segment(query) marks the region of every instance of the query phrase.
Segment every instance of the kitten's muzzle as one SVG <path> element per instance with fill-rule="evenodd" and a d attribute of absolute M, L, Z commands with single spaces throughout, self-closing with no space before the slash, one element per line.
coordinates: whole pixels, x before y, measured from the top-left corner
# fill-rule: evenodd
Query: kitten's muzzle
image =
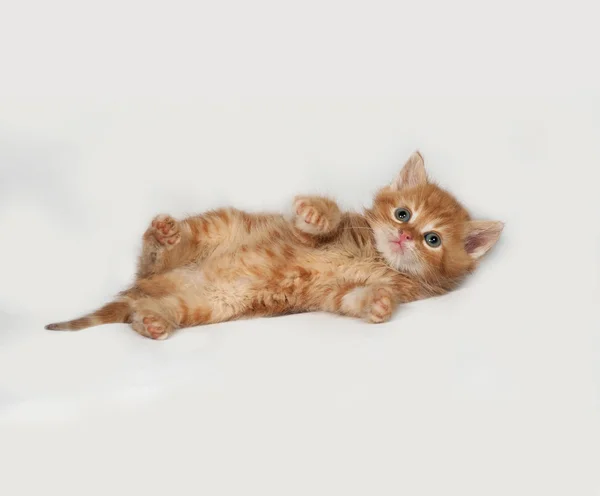
<path fill-rule="evenodd" d="M 398 236 L 396 239 L 392 239 L 391 242 L 397 246 L 402 250 L 404 249 L 404 244 L 407 242 L 412 241 L 412 236 L 407 232 L 401 229 L 398 232 Z"/>

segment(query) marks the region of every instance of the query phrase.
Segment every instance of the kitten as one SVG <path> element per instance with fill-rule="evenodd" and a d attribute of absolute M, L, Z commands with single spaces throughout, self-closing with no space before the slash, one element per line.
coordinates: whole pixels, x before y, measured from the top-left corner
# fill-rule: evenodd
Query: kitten
<path fill-rule="evenodd" d="M 178 221 L 167 215 L 156 216 L 145 234 L 135 283 L 115 300 L 87 316 L 67 322 L 48 324 L 47 329 L 77 330 L 104 323 L 127 322 L 141 335 L 155 339 L 165 339 L 176 329 L 245 317 L 273 315 L 309 311 L 327 311 L 380 323 L 389 320 L 398 304 L 445 293 L 455 288 L 466 275 L 474 270 L 479 260 L 497 241 L 503 228 L 502 222 L 471 220 L 468 213 L 454 197 L 428 180 L 421 154 L 415 152 L 392 183 L 377 192 L 371 208 L 361 214 L 341 212 L 335 202 L 327 198 L 312 196 L 297 196 L 293 204 L 294 214 L 291 220 L 276 214 L 251 214 L 230 208 L 213 211 Z"/>

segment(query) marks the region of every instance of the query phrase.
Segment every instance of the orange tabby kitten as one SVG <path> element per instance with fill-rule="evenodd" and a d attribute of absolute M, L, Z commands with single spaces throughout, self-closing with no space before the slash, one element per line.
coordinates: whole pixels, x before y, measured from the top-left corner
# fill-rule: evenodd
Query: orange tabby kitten
<path fill-rule="evenodd" d="M 377 192 L 372 208 L 361 214 L 343 213 L 331 199 L 301 195 L 294 200 L 294 215 L 291 220 L 276 214 L 252 214 L 229 208 L 210 212 L 178 221 L 167 215 L 157 216 L 146 231 L 135 284 L 116 299 L 90 315 L 67 322 L 50 324 L 45 328 L 75 330 L 105 323 L 129 322 L 138 334 L 155 339 L 165 339 L 178 328 L 225 321 L 238 318 L 320 310 L 361 318 L 374 323 L 387 322 L 398 304 L 448 292 L 476 267 L 477 262 L 496 242 L 504 226 L 501 222 L 471 220 L 468 213 L 450 194 L 428 181 L 421 154 L 414 152 L 393 183 Z"/>

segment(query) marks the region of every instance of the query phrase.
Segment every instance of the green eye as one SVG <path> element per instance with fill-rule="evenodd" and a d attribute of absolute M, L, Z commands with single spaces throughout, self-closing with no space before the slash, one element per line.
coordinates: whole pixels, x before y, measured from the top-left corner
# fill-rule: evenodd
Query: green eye
<path fill-rule="evenodd" d="M 424 238 L 427 244 L 431 247 L 435 248 L 440 246 L 441 244 L 441 238 L 437 233 L 433 232 L 429 232 L 424 235 Z"/>
<path fill-rule="evenodd" d="M 411 213 L 408 209 L 404 208 L 397 208 L 394 212 L 394 216 L 398 221 L 403 222 L 407 222 L 411 217 Z"/>

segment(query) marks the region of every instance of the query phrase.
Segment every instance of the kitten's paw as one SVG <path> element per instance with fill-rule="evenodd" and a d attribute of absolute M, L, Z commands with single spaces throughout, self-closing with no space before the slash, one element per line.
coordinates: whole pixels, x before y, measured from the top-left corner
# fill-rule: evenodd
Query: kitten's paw
<path fill-rule="evenodd" d="M 157 340 L 163 340 L 168 338 L 174 329 L 170 324 L 160 317 L 151 313 L 135 313 L 132 323 L 132 328 L 140 334 L 146 337 Z"/>
<path fill-rule="evenodd" d="M 154 218 L 151 224 L 150 231 L 151 234 L 158 243 L 167 248 L 173 247 L 180 242 L 181 238 L 178 221 L 168 215 L 163 214 Z"/>
<path fill-rule="evenodd" d="M 390 320 L 395 306 L 395 301 L 390 290 L 384 287 L 358 286 L 353 289 L 344 295 L 341 301 L 341 309 L 343 313 L 357 317 L 363 318 L 367 321 L 373 323 L 381 323 Z"/>
<path fill-rule="evenodd" d="M 309 234 L 328 234 L 336 228 L 340 221 L 341 214 L 336 204 L 329 199 L 317 197 L 302 196 L 296 198 L 293 206 L 296 217 L 295 224 L 298 229 Z"/>
<path fill-rule="evenodd" d="M 392 295 L 390 291 L 384 288 L 377 288 L 379 289 L 374 289 L 365 307 L 365 318 L 368 322 L 375 323 L 382 323 L 390 320 L 392 316 L 394 307 Z"/>

